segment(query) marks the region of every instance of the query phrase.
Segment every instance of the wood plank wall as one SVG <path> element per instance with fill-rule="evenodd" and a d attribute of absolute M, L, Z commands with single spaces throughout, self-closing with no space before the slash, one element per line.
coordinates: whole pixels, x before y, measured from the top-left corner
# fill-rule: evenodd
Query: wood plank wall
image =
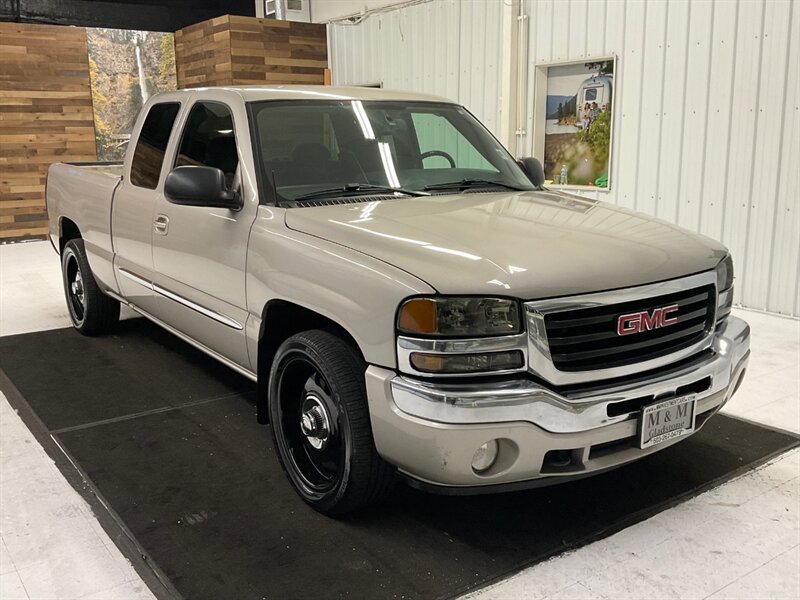
<path fill-rule="evenodd" d="M 179 89 L 209 85 L 306 84 L 324 84 L 324 71 L 328 67 L 326 25 L 235 16 L 223 16 L 179 30 L 175 35 L 177 79 Z"/>
<path fill-rule="evenodd" d="M 85 28 L 0 22 L 0 242 L 47 236 L 48 227 L 44 196 L 45 178 L 49 164 L 60 161 L 87 161 L 96 159 L 96 152 Z"/>
<path fill-rule="evenodd" d="M 230 31 L 229 16 L 224 16 L 191 25 L 175 32 L 174 37 L 176 60 L 177 86 L 181 88 L 220 85 L 230 85 L 232 81 L 231 72 Z"/>
<path fill-rule="evenodd" d="M 48 229 L 44 192 L 47 169 L 53 162 L 97 160 L 85 28 L 0 22 L 0 242 L 47 236 Z M 326 25 L 232 16 L 223 16 L 184 28 L 175 33 L 177 79 L 180 88 L 214 85 L 280 84 L 323 84 L 327 60 Z"/>

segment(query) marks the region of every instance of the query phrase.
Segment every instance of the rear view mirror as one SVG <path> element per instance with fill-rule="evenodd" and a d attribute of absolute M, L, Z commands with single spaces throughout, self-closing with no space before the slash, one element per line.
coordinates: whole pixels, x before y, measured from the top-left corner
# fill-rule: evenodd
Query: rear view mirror
<path fill-rule="evenodd" d="M 541 162 L 537 159 L 532 157 L 528 157 L 519 160 L 518 163 L 529 179 L 534 186 L 539 189 L 543 187 L 545 179 L 544 171 Z"/>
<path fill-rule="evenodd" d="M 238 194 L 227 189 L 224 173 L 219 169 L 205 166 L 180 166 L 173 169 L 167 176 L 164 187 L 164 193 L 167 199 L 174 204 L 223 208 L 237 210 L 241 208 L 241 202 Z"/>

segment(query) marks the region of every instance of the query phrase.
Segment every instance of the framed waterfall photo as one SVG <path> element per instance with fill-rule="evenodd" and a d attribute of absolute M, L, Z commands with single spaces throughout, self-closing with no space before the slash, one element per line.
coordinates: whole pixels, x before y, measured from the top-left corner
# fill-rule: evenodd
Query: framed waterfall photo
<path fill-rule="evenodd" d="M 86 28 L 97 153 L 98 160 L 105 161 L 121 160 L 124 155 L 138 112 L 151 95 L 177 89 L 173 33 L 99 28 Z"/>

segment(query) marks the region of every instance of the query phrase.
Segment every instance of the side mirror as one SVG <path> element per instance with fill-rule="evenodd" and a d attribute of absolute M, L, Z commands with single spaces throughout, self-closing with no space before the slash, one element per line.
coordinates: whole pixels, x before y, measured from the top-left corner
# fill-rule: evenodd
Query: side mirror
<path fill-rule="evenodd" d="M 166 178 L 164 188 L 164 194 L 171 203 L 182 205 L 224 208 L 232 210 L 240 210 L 241 202 L 238 194 L 227 189 L 224 173 L 218 168 L 202 166 L 180 166 L 173 169 Z"/>
<path fill-rule="evenodd" d="M 545 178 L 544 171 L 541 163 L 538 159 L 530 157 L 519 159 L 518 163 L 533 185 L 537 188 L 542 188 L 544 184 Z"/>

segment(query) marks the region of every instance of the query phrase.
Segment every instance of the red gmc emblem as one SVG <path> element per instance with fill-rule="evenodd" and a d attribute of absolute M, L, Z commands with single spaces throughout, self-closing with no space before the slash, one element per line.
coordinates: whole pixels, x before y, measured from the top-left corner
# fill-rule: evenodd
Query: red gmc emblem
<path fill-rule="evenodd" d="M 678 323 L 678 318 L 669 316 L 678 310 L 678 305 L 675 304 L 664 307 L 656 308 L 651 312 L 645 311 L 622 315 L 618 318 L 617 334 L 621 336 L 628 335 L 661 328 Z"/>

